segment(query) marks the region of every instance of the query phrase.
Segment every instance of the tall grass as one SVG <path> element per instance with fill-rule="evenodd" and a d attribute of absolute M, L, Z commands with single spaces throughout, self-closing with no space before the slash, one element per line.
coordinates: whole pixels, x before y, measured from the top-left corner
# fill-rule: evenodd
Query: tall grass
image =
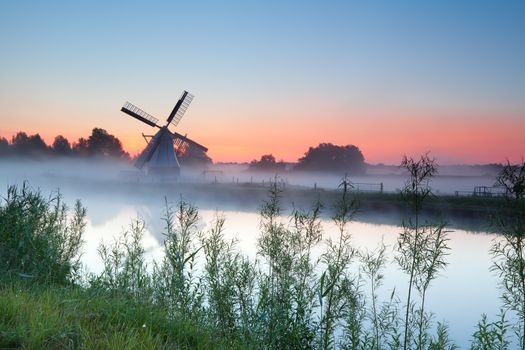
<path fill-rule="evenodd" d="M 322 261 L 324 270 L 320 278 L 319 295 L 320 305 L 320 319 L 321 341 L 320 348 L 327 349 L 331 348 L 336 344 L 334 335 L 338 322 L 345 321 L 346 328 L 345 332 L 350 340 L 350 346 L 354 348 L 359 339 L 355 336 L 360 333 L 361 319 L 356 312 L 359 305 L 358 285 L 355 278 L 350 274 L 349 267 L 357 253 L 355 249 L 351 244 L 351 233 L 346 229 L 357 208 L 356 198 L 351 198 L 349 192 L 351 185 L 345 177 L 340 185 L 341 191 L 341 197 L 335 206 L 335 213 L 332 218 L 338 230 L 338 239 L 334 241 L 330 239 L 327 242 L 327 249 L 322 256 Z"/>
<path fill-rule="evenodd" d="M 357 350 L 406 349 L 431 350 L 456 348 L 444 323 L 434 323 L 427 307 L 427 293 L 432 283 L 447 265 L 448 239 L 444 223 L 423 222 L 420 217 L 422 205 L 432 194 L 429 182 L 437 170 L 435 162 L 426 155 L 417 161 L 405 158 L 402 164 L 410 173 L 403 195 L 413 210 L 413 216 L 404 222 L 395 249 L 395 260 L 408 277 L 407 300 L 402 300 L 395 287 L 387 298 L 381 299 L 386 265 L 392 263 L 386 253 L 389 248 L 382 241 L 375 250 L 362 251 L 353 245 L 349 227 L 358 209 L 358 200 L 351 191 L 352 185 L 346 177 L 341 181 L 338 200 L 330 206 L 316 202 L 308 209 L 294 208 L 288 216 L 280 203 L 285 185 L 276 179 L 269 186 L 267 199 L 261 206 L 256 258 L 249 258 L 237 249 L 236 242 L 225 238 L 226 218 L 219 212 L 207 228 L 203 228 L 197 206 L 183 199 L 173 204 L 166 200 L 164 215 L 164 257 L 147 265 L 142 243 L 147 227 L 144 221 L 137 217 L 114 241 L 100 244 L 98 251 L 103 263 L 103 272 L 79 279 L 79 259 L 85 220 L 85 210 L 79 202 L 70 213 L 58 194 L 48 199 L 25 185 L 21 188 L 11 187 L 0 209 L 0 273 L 6 284 L 0 288 L 0 347 L 109 348 L 167 348 L 352 349 Z M 505 307 L 500 320 L 491 323 L 484 316 L 477 325 L 471 345 L 472 349 L 503 349 L 509 347 L 510 325 L 504 315 L 508 311 L 523 315 L 525 277 L 521 244 L 523 228 L 514 221 L 501 228 L 509 228 L 493 247 L 494 267 L 503 280 Z M 327 238 L 323 231 L 321 215 L 329 210 L 337 235 Z M 522 337 L 523 327 L 517 324 L 514 330 Z"/>
<path fill-rule="evenodd" d="M 80 270 L 80 254 L 85 223 L 86 210 L 78 200 L 75 205 L 71 216 L 67 207 L 63 202 L 59 192 L 46 199 L 39 191 L 32 190 L 25 182 L 21 187 L 11 186 L 7 189 L 7 194 L 0 206 L 0 275 L 1 279 L 10 278 L 21 278 L 54 284 L 65 284 L 76 279 Z"/>
<path fill-rule="evenodd" d="M 496 183 L 506 188 L 507 192 L 506 198 L 516 210 L 515 214 L 511 217 L 500 215 L 495 217 L 496 227 L 502 235 L 494 240 L 490 251 L 493 257 L 492 271 L 496 272 L 500 280 L 501 298 L 505 312 L 511 312 L 516 318 L 517 322 L 513 324 L 514 333 L 517 337 L 519 346 L 522 350 L 525 349 L 525 197 L 525 163 L 513 165 L 508 162 L 498 176 Z M 483 334 L 482 329 L 479 334 Z"/>
<path fill-rule="evenodd" d="M 418 161 L 404 156 L 401 166 L 408 171 L 409 177 L 402 191 L 403 195 L 413 212 L 413 216 L 403 223 L 403 230 L 398 237 L 397 252 L 396 260 L 401 268 L 409 277 L 408 290 L 405 311 L 403 349 L 415 348 L 419 350 L 427 348 L 430 340 L 428 331 L 430 327 L 431 315 L 427 314 L 425 310 L 426 294 L 431 282 L 447 264 L 445 258 L 448 254 L 448 244 L 447 231 L 445 231 L 445 224 L 441 222 L 436 224 L 421 221 L 421 210 L 426 199 L 433 195 L 429 182 L 437 173 L 437 163 L 425 153 Z M 413 301 L 411 292 L 414 288 L 419 292 L 422 299 L 418 308 Z"/>

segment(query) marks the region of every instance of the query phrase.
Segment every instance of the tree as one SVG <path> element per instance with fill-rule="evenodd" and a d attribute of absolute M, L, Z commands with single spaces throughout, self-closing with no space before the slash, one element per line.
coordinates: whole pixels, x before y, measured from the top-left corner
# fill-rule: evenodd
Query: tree
<path fill-rule="evenodd" d="M 123 149 L 122 144 L 120 140 L 114 136 L 110 134 L 105 130 L 100 128 L 94 128 L 91 135 L 87 141 L 88 147 L 88 151 L 89 155 L 94 156 L 110 157 L 121 158 L 129 158 L 129 156 Z"/>
<path fill-rule="evenodd" d="M 359 148 L 353 145 L 339 146 L 328 143 L 322 143 L 315 147 L 310 147 L 303 157 L 299 159 L 295 169 L 298 170 L 337 172 L 346 172 L 352 174 L 363 174 L 365 171 L 364 157 Z"/>
<path fill-rule="evenodd" d="M 56 155 L 65 156 L 70 154 L 72 150 L 69 142 L 64 136 L 60 135 L 56 136 L 52 145 L 52 149 L 55 154 Z"/>
<path fill-rule="evenodd" d="M 284 171 L 285 167 L 285 163 L 283 161 L 277 162 L 275 158 L 272 154 L 262 155 L 259 161 L 253 160 L 249 165 L 249 170 L 258 171 L 270 171 L 275 172 Z"/>
<path fill-rule="evenodd" d="M 1 137 L 0 138 L 0 156 L 8 154 L 10 150 L 9 142 L 5 138 Z"/>
<path fill-rule="evenodd" d="M 89 155 L 89 151 L 88 140 L 84 138 L 80 137 L 77 142 L 73 144 L 72 149 L 72 151 L 75 155 L 80 156 L 84 156 L 84 157 Z"/>
<path fill-rule="evenodd" d="M 72 151 L 76 156 L 94 156 L 105 157 L 124 158 L 126 159 L 130 157 L 123 149 L 122 144 L 120 140 L 103 129 L 99 128 L 94 128 L 88 139 L 83 138 L 79 138 L 77 142 L 73 144 Z"/>
<path fill-rule="evenodd" d="M 90 156 L 94 156 L 120 158 L 129 159 L 129 154 L 124 151 L 120 140 L 103 129 L 99 128 L 94 128 L 89 138 L 79 138 L 77 142 L 71 145 L 67 138 L 61 135 L 56 136 L 52 145 L 48 146 L 44 141 L 39 134 L 29 135 L 24 132 L 19 132 L 14 135 L 9 143 L 5 138 L 0 137 L 0 155 L 30 156 L 53 155 L 65 156 L 66 155 L 81 156 L 85 157 Z M 212 161 L 205 155 L 192 155 L 192 157 L 200 160 L 205 159 Z"/>
<path fill-rule="evenodd" d="M 194 167 L 199 167 L 209 165 L 213 163 L 212 159 L 203 151 L 196 149 L 198 150 L 193 150 L 189 152 L 181 153 L 177 153 L 177 157 L 181 164 Z"/>
<path fill-rule="evenodd" d="M 47 153 L 48 147 L 39 134 L 29 136 L 24 132 L 19 132 L 14 136 L 12 138 L 11 143 L 12 149 L 16 154 L 23 155 L 41 155 Z"/>

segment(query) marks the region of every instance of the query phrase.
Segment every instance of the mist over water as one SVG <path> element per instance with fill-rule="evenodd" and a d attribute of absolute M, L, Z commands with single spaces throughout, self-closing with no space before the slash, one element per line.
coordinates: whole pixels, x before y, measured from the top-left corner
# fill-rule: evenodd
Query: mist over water
<path fill-rule="evenodd" d="M 215 165 L 213 170 L 219 170 L 219 174 L 213 173 L 207 174 L 204 178 L 209 181 L 232 182 L 259 182 L 268 181 L 277 175 L 289 184 L 313 188 L 317 187 L 329 189 L 336 189 L 345 173 L 336 174 L 325 172 L 297 172 L 287 171 L 282 173 L 262 172 L 249 172 L 246 165 L 226 164 Z M 436 194 L 453 194 L 457 191 L 473 191 L 475 186 L 485 186 L 490 187 L 494 185 L 498 171 L 487 167 L 475 166 L 441 166 L 439 170 L 439 175 L 432 179 L 432 188 Z M 400 167 L 390 166 L 369 166 L 366 175 L 349 176 L 350 181 L 360 184 L 383 184 L 384 191 L 391 192 L 396 192 L 403 188 L 407 176 Z"/>
<path fill-rule="evenodd" d="M 102 267 L 96 250 L 101 241 L 110 243 L 129 226 L 131 219 L 138 216 L 146 222 L 147 228 L 143 243 L 150 261 L 162 258 L 164 224 L 162 219 L 165 203 L 174 204 L 181 198 L 194 203 L 200 208 L 202 230 L 206 230 L 215 215 L 222 212 L 226 218 L 226 237 L 237 240 L 237 249 L 244 254 L 256 259 L 256 245 L 259 229 L 258 200 L 249 200 L 251 187 L 266 184 L 276 175 L 268 173 L 248 173 L 246 167 L 235 165 L 219 165 L 204 173 L 200 170 L 183 170 L 180 181 L 161 183 L 137 176 L 136 170 L 127 162 L 57 159 L 51 160 L 0 160 L 0 187 L 4 197 L 8 185 L 21 185 L 25 180 L 32 188 L 39 188 L 44 195 L 51 195 L 59 190 L 67 204 L 72 205 L 77 198 L 87 207 L 87 223 L 83 259 L 89 271 L 100 272 Z M 466 348 L 477 321 L 484 312 L 492 319 L 500 310 L 495 276 L 489 272 L 490 261 L 489 250 L 490 244 L 495 235 L 455 229 L 450 235 L 451 254 L 448 258 L 449 265 L 440 277 L 434 281 L 428 295 L 428 309 L 435 313 L 435 321 L 447 320 L 453 338 L 462 348 Z M 355 247 L 373 249 L 383 240 L 388 246 L 389 263 L 385 272 L 386 280 L 380 292 L 380 299 L 387 300 L 394 287 L 401 298 L 405 295 L 406 277 L 393 262 L 393 247 L 400 229 L 400 219 L 397 224 L 383 225 L 360 220 L 349 225 Z M 474 185 L 493 186 L 494 174 L 449 174 L 435 178 L 432 183 L 436 193 L 453 193 L 457 191 L 472 191 Z M 312 188 L 317 187 L 336 188 L 342 179 L 340 175 L 310 173 L 298 174 L 284 173 L 281 178 L 286 184 Z M 385 191 L 395 191 L 403 186 L 406 177 L 401 173 L 377 173 L 366 176 L 350 177 L 351 181 L 361 183 L 383 182 Z M 227 185 L 240 189 L 229 194 L 210 191 L 206 196 L 200 188 L 212 184 Z M 337 234 L 330 220 L 327 216 L 323 221 L 325 238 Z M 378 217 L 384 214 L 377 212 Z"/>

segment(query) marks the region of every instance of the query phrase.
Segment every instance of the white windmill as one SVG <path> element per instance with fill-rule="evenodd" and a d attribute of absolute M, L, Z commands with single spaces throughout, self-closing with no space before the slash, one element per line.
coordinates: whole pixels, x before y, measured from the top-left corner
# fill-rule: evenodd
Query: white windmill
<path fill-rule="evenodd" d="M 180 176 L 180 165 L 177 157 L 183 155 L 190 155 L 195 152 L 205 153 L 208 149 L 196 142 L 178 133 L 168 129 L 169 125 L 177 126 L 192 100 L 194 96 L 186 91 L 184 91 L 168 118 L 166 124 L 163 126 L 158 125 L 158 119 L 130 103 L 126 102 L 121 111 L 141 121 L 150 126 L 161 129 L 155 135 L 151 136 L 143 135 L 147 142 L 147 147 L 140 153 L 134 165 L 139 169 L 147 168 L 148 174 L 154 175 L 167 176 Z"/>

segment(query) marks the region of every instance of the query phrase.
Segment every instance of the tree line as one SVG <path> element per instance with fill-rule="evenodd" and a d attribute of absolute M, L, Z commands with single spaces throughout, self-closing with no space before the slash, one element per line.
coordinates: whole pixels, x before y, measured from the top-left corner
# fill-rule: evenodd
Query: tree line
<path fill-rule="evenodd" d="M 340 146 L 329 143 L 322 143 L 315 147 L 310 147 L 294 166 L 292 170 L 299 171 L 343 172 L 351 174 L 364 174 L 366 166 L 364 157 L 361 151 L 357 146 L 351 145 Z M 276 161 L 275 157 L 271 154 L 267 154 L 262 156 L 260 160 L 253 160 L 249 165 L 249 170 L 256 171 L 262 171 L 281 172 L 285 170 L 286 164 L 282 161 Z"/>
<path fill-rule="evenodd" d="M 67 138 L 62 135 L 55 136 L 53 143 L 48 146 L 39 134 L 29 135 L 24 132 L 18 132 L 9 140 L 0 136 L 0 158 L 4 157 L 27 157 L 36 158 L 49 156 L 54 157 L 106 158 L 129 160 L 133 158 L 123 149 L 122 142 L 115 136 L 100 128 L 94 128 L 90 136 L 86 138 L 80 137 L 76 142 L 70 142 Z M 213 160 L 206 153 L 198 150 L 184 153 L 177 152 L 177 156 L 180 163 L 191 166 L 199 166 L 211 164 Z"/>
<path fill-rule="evenodd" d="M 10 156 L 37 157 L 49 156 L 64 157 L 96 157 L 107 158 L 130 159 L 130 155 L 123 149 L 121 141 L 113 135 L 109 134 L 106 130 L 99 128 L 94 128 L 90 136 L 86 138 L 80 137 L 76 142 L 71 142 L 65 137 L 61 135 L 56 136 L 52 144 L 48 146 L 39 134 L 29 135 L 25 132 L 18 132 L 8 141 L 5 137 L 0 137 L 0 157 Z"/>

